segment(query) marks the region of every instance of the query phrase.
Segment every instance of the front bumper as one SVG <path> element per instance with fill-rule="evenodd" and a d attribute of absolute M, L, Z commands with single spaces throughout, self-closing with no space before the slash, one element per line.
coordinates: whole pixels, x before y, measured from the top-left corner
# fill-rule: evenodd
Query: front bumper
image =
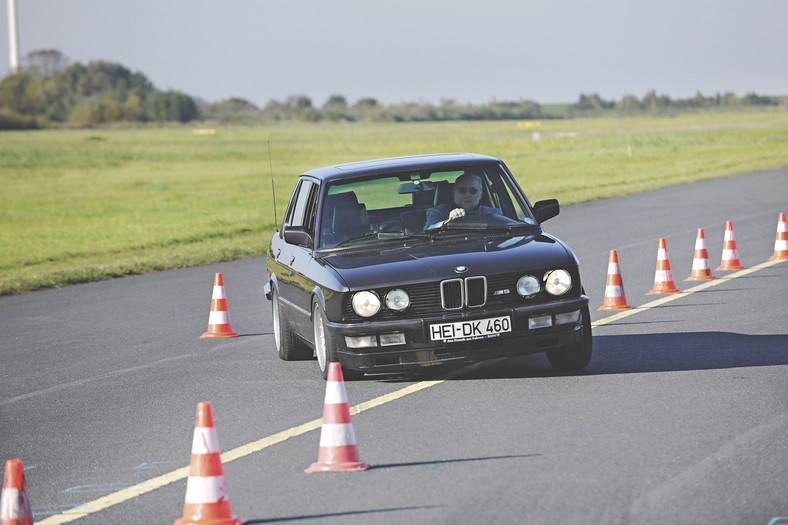
<path fill-rule="evenodd" d="M 329 322 L 328 327 L 334 334 L 338 345 L 337 352 L 343 367 L 367 372 L 387 372 L 460 361 L 473 361 L 543 352 L 578 344 L 583 339 L 583 310 L 588 306 L 588 297 L 582 295 L 577 298 L 533 305 L 491 309 L 481 308 L 423 318 L 346 324 Z M 493 318 L 510 315 L 512 326 L 512 331 L 489 338 L 461 341 L 431 341 L 429 331 L 431 324 Z M 348 348 L 345 337 L 377 336 L 401 332 L 405 337 L 405 343 L 389 346 L 376 346 L 361 348 Z M 556 314 L 568 313 L 579 310 L 581 314 L 577 323 L 560 324 L 542 328 L 529 329 L 529 318 L 551 316 L 554 321 Z"/>

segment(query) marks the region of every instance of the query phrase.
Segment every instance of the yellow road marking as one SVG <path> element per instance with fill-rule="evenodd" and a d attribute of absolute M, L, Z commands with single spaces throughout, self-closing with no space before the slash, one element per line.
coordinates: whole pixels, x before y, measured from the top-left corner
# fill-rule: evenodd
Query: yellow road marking
<path fill-rule="evenodd" d="M 141 483 L 99 498 L 64 512 L 39 521 L 39 525 L 51 525 L 71 522 L 142 495 L 188 477 L 190 467 L 183 467 L 150 479 Z M 706 281 L 681 293 L 662 297 L 631 310 L 623 311 L 592 323 L 594 327 L 602 326 L 689 295 L 755 272 L 782 262 L 782 259 L 765 262 L 744 270 L 739 271 L 712 281 Z M 473 370 L 501 362 L 502 358 L 494 360 L 478 363 L 447 373 L 441 379 L 419 382 L 359 404 L 350 407 L 351 416 L 440 384 L 452 378 L 466 374 Z M 236 460 L 321 427 L 322 417 L 238 447 L 222 454 L 221 457 L 223 464 Z"/>
<path fill-rule="evenodd" d="M 629 310 L 625 310 L 605 318 L 596 321 L 592 323 L 592 327 L 597 327 L 605 325 L 670 302 L 675 300 L 729 281 L 736 278 L 742 277 L 760 270 L 780 263 L 783 260 L 772 260 L 756 265 L 748 269 L 741 270 L 714 280 L 705 281 L 680 293 L 667 295 L 638 307 Z"/>
<path fill-rule="evenodd" d="M 37 522 L 41 525 L 46 525 L 68 523 L 129 500 L 188 477 L 190 467 L 183 467 L 133 486 L 123 489 Z M 223 464 L 236 460 L 321 427 L 322 417 L 238 447 L 220 455 Z M 441 379 L 419 382 L 359 404 L 350 407 L 350 414 L 354 415 L 437 385 L 451 378 L 462 375 L 482 366 L 492 364 L 487 362 L 470 365 L 443 375 Z"/>

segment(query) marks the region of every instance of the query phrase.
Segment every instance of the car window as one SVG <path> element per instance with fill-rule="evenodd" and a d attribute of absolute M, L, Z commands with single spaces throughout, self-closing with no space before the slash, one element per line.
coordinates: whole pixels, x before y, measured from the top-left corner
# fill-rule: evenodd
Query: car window
<path fill-rule="evenodd" d="M 434 169 L 420 169 L 403 172 L 376 174 L 361 178 L 337 179 L 330 181 L 325 189 L 320 219 L 318 248 L 327 248 L 359 241 L 364 243 L 383 242 L 385 237 L 374 233 L 400 233 L 407 235 L 423 232 L 431 227 L 434 221 L 438 224 L 443 222 L 451 209 L 458 207 L 454 187 L 459 181 L 470 180 L 463 175 L 476 175 L 482 186 L 475 190 L 459 186 L 456 191 L 481 192 L 475 205 L 464 204 L 468 210 L 475 210 L 476 228 L 481 223 L 503 225 L 525 224 L 534 225 L 528 206 L 511 176 L 499 164 L 490 164 Z M 486 221 L 482 216 L 497 216 Z"/>
<path fill-rule="evenodd" d="M 316 190 L 317 185 L 313 181 L 301 180 L 293 197 L 292 203 L 285 220 L 286 226 L 304 226 L 310 229 L 314 227 L 315 213 L 315 206 L 317 193 Z"/>

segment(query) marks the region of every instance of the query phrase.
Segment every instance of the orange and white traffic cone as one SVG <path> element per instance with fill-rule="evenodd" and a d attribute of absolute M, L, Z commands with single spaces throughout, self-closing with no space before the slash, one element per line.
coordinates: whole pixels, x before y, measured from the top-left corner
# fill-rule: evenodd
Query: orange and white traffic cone
<path fill-rule="evenodd" d="M 712 276 L 708 258 L 707 246 L 706 243 L 703 228 L 698 228 L 697 237 L 695 245 L 691 274 L 685 281 L 713 280 L 717 278 Z"/>
<path fill-rule="evenodd" d="M 740 262 L 733 228 L 732 221 L 726 221 L 726 225 L 722 255 L 721 264 L 717 269 L 717 271 L 728 271 L 745 269 Z"/>
<path fill-rule="evenodd" d="M 211 309 L 209 316 L 208 329 L 200 338 L 225 338 L 236 337 L 239 335 L 233 332 L 229 317 L 229 313 L 228 308 L 222 273 L 216 273 L 212 296 Z"/>
<path fill-rule="evenodd" d="M 768 260 L 783 260 L 788 259 L 788 226 L 786 223 L 786 217 L 784 212 L 779 213 L 776 238 L 774 248 L 774 253 Z"/>
<path fill-rule="evenodd" d="M 656 267 L 654 288 L 648 292 L 648 295 L 680 293 L 680 290 L 677 289 L 674 282 L 665 240 L 664 238 L 660 238 L 659 243 L 657 261 Z"/>
<path fill-rule="evenodd" d="M 344 381 L 340 363 L 332 361 L 329 365 L 318 457 L 318 461 L 305 470 L 306 473 L 347 471 L 364 471 L 369 467 L 359 459 L 348 403 Z"/>
<path fill-rule="evenodd" d="M 191 455 L 190 472 L 187 481 L 183 516 L 175 521 L 173 525 L 242 525 L 243 521 L 232 515 L 230 502 L 221 460 L 217 434 L 209 401 L 198 403 Z"/>
<path fill-rule="evenodd" d="M 602 311 L 613 310 L 625 310 L 633 308 L 627 304 L 616 250 L 611 250 L 609 259 L 607 277 L 605 292 L 604 303 L 598 310 Z"/>
<path fill-rule="evenodd" d="M 2 494 L 0 497 L 0 525 L 32 525 L 33 521 L 27 489 L 24 474 L 23 462 L 19 459 L 12 459 L 6 461 L 2 490 Z"/>

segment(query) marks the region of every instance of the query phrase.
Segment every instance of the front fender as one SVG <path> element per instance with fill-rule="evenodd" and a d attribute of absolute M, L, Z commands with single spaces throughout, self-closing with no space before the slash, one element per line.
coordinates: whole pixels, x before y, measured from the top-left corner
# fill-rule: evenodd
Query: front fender
<path fill-rule="evenodd" d="M 272 300 L 273 289 L 275 288 L 279 289 L 276 274 L 271 274 L 270 280 L 264 284 L 264 289 L 265 295 L 268 300 Z"/>
<path fill-rule="evenodd" d="M 324 294 L 322 288 L 318 286 L 314 286 L 316 287 L 312 290 L 312 300 L 310 304 L 314 304 L 315 300 L 320 305 L 324 312 L 327 311 L 326 303 L 326 299 Z M 312 320 L 312 312 L 310 307 L 310 320 Z"/>

